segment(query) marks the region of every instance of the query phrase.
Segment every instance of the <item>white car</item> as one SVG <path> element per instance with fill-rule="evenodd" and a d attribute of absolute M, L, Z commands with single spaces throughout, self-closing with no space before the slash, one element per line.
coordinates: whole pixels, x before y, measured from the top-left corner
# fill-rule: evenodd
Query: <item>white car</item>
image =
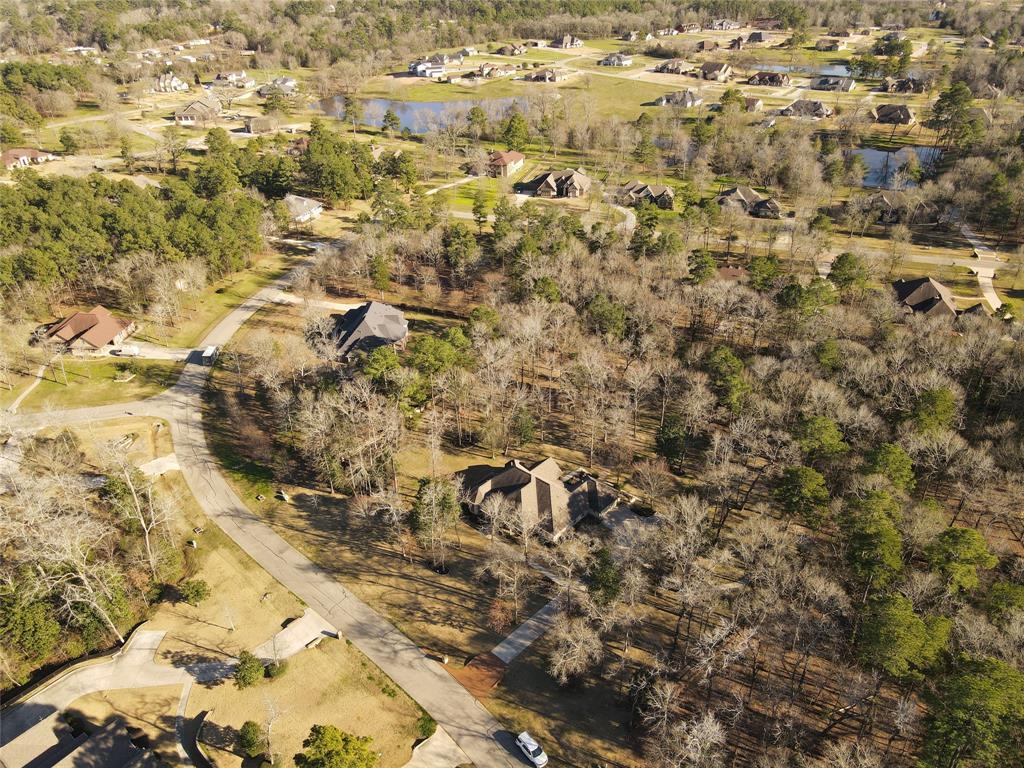
<path fill-rule="evenodd" d="M 541 768 L 548 764 L 548 757 L 538 743 L 528 732 L 524 731 L 516 737 L 516 743 L 527 758 L 536 768 Z"/>

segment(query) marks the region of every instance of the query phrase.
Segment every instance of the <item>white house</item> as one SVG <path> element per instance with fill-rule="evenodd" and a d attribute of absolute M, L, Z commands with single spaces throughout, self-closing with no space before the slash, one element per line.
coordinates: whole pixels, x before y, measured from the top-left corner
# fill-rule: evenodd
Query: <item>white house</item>
<path fill-rule="evenodd" d="M 323 205 L 318 201 L 313 199 L 291 194 L 287 194 L 283 201 L 288 211 L 291 221 L 295 223 L 306 223 L 320 216 L 323 211 Z"/>

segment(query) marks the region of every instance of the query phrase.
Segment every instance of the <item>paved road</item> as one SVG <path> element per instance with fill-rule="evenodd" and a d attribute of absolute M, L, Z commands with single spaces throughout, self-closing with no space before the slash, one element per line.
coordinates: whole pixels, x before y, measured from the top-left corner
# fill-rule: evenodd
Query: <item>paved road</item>
<path fill-rule="evenodd" d="M 278 535 L 271 527 L 252 514 L 228 483 L 208 448 L 202 424 L 201 395 L 210 369 L 189 362 L 175 385 L 161 394 L 139 402 L 10 417 L 10 426 L 17 431 L 31 431 L 48 425 L 81 423 L 119 417 L 127 414 L 155 416 L 168 421 L 182 474 L 206 515 L 263 568 L 341 632 L 427 711 L 450 735 L 477 768 L 506 767 L 519 764 L 512 757 L 511 736 L 472 695 L 390 623 Z M 208 335 L 200 346 L 225 345 L 246 320 L 288 286 L 289 274 L 253 295 L 227 315 Z"/>

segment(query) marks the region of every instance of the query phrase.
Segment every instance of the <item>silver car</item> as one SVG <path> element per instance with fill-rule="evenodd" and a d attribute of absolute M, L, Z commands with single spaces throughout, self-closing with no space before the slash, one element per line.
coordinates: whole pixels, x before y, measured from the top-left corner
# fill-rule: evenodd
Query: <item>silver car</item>
<path fill-rule="evenodd" d="M 516 737 L 516 743 L 527 758 L 532 764 L 538 768 L 542 768 L 548 764 L 548 757 L 538 743 L 528 732 L 524 731 Z"/>

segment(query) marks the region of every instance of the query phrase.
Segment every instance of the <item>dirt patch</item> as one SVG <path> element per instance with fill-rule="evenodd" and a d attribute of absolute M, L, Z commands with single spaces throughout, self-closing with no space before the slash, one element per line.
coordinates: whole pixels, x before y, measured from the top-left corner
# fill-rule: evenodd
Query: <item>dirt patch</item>
<path fill-rule="evenodd" d="M 488 652 L 474 657 L 463 668 L 450 668 L 449 670 L 453 677 L 477 698 L 482 699 L 487 698 L 501 681 L 506 669 L 506 665 L 492 653 Z"/>

